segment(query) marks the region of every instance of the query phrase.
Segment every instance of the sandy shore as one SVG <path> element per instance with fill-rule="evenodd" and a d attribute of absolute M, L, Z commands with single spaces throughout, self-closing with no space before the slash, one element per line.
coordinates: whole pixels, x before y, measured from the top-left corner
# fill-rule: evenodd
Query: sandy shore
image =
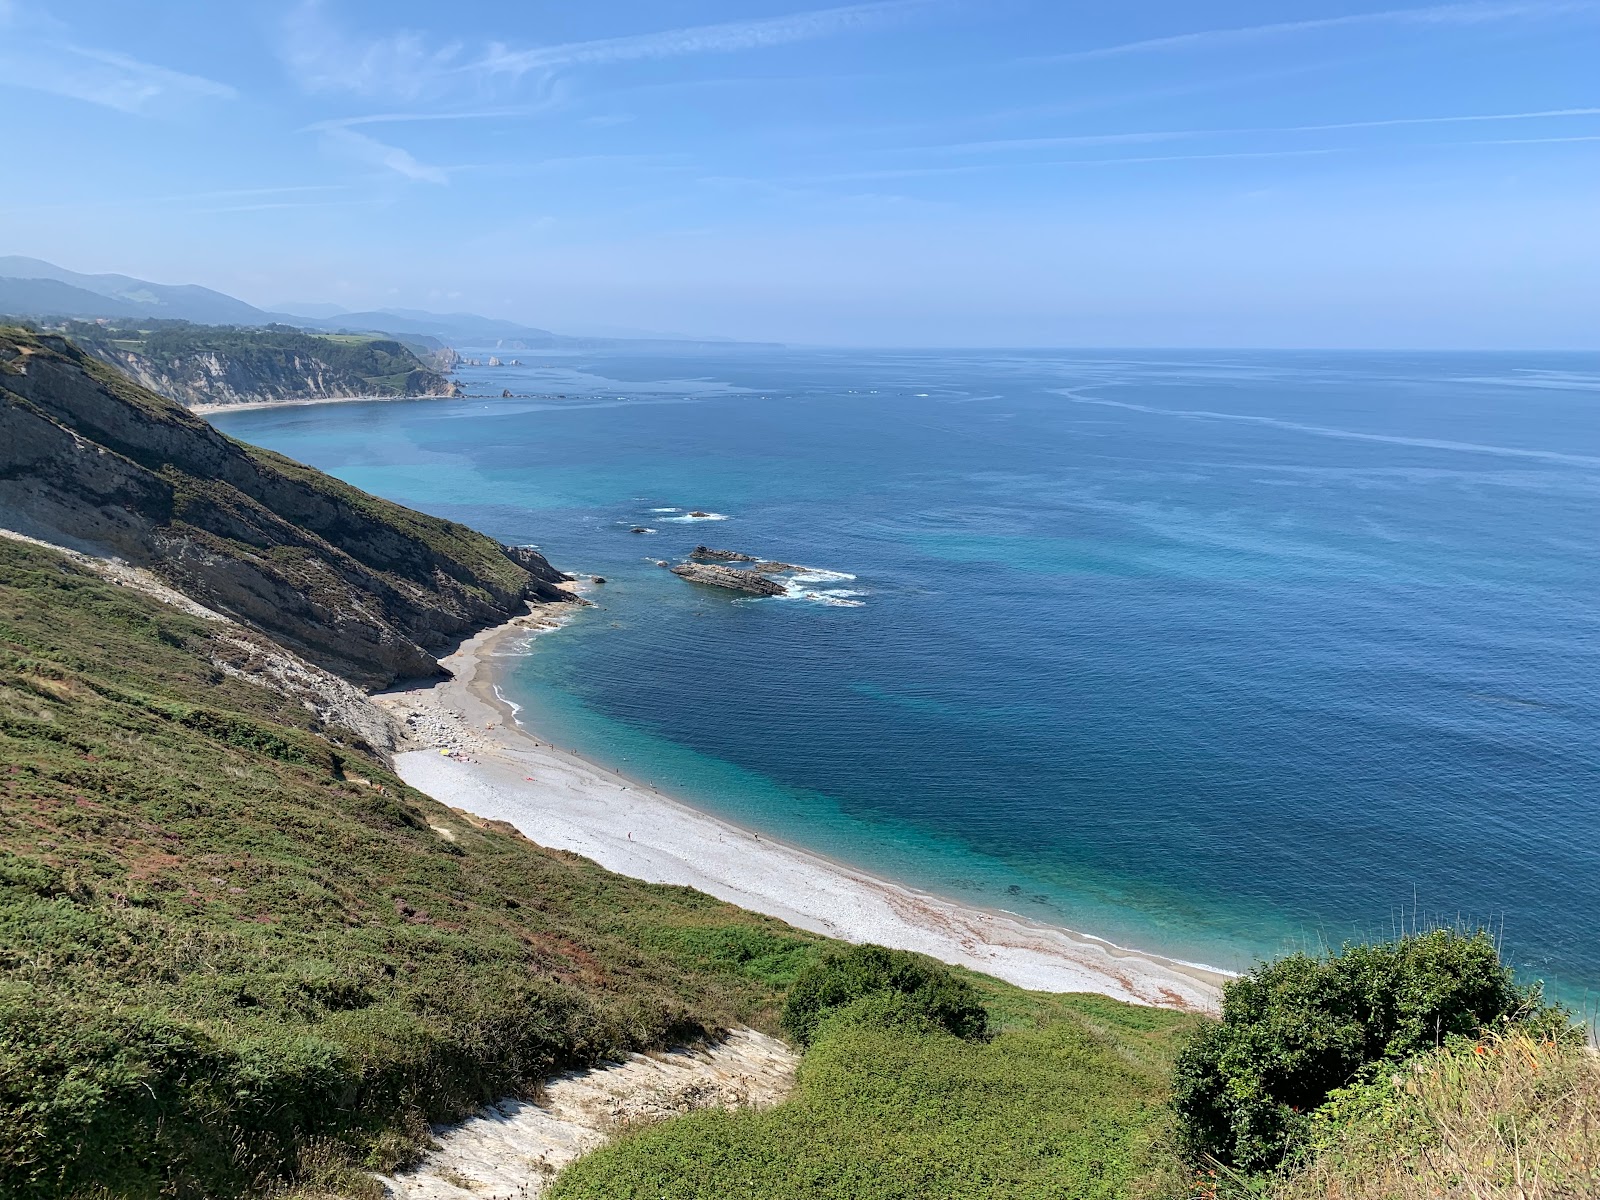
<path fill-rule="evenodd" d="M 443 394 L 411 396 L 381 395 L 328 397 L 309 399 L 247 402 L 228 404 L 205 404 L 188 406 L 188 411 L 200 416 L 257 409 L 363 402 L 417 401 L 426 400 L 454 399 L 458 397 Z"/>
<path fill-rule="evenodd" d="M 915 891 L 707 815 L 538 739 L 537 732 L 523 729 L 494 688 L 494 659 L 524 652 L 527 637 L 558 622 L 546 616 L 526 618 L 476 636 L 444 661 L 455 676 L 443 682 L 396 690 L 374 697 L 408 730 L 408 747 L 396 756 L 397 771 L 407 782 L 451 807 L 511 823 L 535 843 L 578 852 L 611 870 L 648 881 L 685 885 L 820 934 L 923 952 L 1036 990 L 1093 992 L 1144 1004 L 1214 1012 L 1225 975 L 1112 945 L 1106 941 Z"/>

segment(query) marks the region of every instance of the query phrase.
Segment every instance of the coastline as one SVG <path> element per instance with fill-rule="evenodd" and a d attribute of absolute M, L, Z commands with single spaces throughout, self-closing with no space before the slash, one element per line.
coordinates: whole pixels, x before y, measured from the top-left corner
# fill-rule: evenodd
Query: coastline
<path fill-rule="evenodd" d="M 517 722 L 515 710 L 495 688 L 494 658 L 505 655 L 507 643 L 566 623 L 541 613 L 483 631 L 441 660 L 453 677 L 398 688 L 373 696 L 407 735 L 394 767 L 406 782 L 445 804 L 482 818 L 507 821 L 539 845 L 580 853 L 612 871 L 653 882 L 688 886 L 824 936 L 914 950 L 1036 990 L 1090 992 L 1145 1005 L 1209 1012 L 1218 1010 L 1223 972 L 1113 945 L 1099 938 L 923 893 L 714 817 L 547 742 Z"/>
<path fill-rule="evenodd" d="M 293 407 L 362 402 L 378 402 L 454 399 L 463 398 L 445 394 L 428 394 L 424 395 L 389 395 L 343 396 L 288 400 L 252 401 L 229 404 L 203 404 L 187 406 L 187 411 L 199 416 L 208 416 L 221 413 L 270 408 Z"/>

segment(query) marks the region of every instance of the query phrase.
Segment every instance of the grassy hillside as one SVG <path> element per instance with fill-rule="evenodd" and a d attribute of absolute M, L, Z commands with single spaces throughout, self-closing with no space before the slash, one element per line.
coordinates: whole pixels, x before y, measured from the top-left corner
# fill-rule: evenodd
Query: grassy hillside
<path fill-rule="evenodd" d="M 1087 996 L 1035 997 L 996 988 L 988 997 L 1004 1028 L 991 1042 L 963 1040 L 940 1029 L 880 1021 L 873 1012 L 846 1012 L 825 1025 L 803 1062 L 797 1093 L 783 1105 L 766 1113 L 705 1112 L 642 1130 L 580 1161 L 559 1178 L 550 1200 L 1060 1200 L 1110 1200 L 1137 1195 L 1178 1194 L 1183 1184 L 1161 1139 L 1172 1055 L 1194 1018 Z"/>
<path fill-rule="evenodd" d="M 686 890 L 642 885 L 448 810 L 404 786 L 346 730 L 318 728 L 303 709 L 218 670 L 214 627 L 88 575 L 51 552 L 0 541 L 0 954 L 0 1195 L 84 1195 L 92 1182 L 119 1196 L 225 1196 L 260 1187 L 303 1163 L 391 1165 L 415 1146 L 423 1124 L 526 1086 L 549 1070 L 739 1021 L 763 1022 L 813 938 Z"/>

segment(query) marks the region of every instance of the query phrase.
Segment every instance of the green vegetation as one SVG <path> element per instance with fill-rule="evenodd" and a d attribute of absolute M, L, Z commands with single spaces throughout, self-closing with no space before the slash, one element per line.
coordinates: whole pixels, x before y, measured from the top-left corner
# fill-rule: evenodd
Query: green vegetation
<path fill-rule="evenodd" d="M 1340 953 L 1317 956 L 1297 954 L 1261 967 L 1225 986 L 1222 1021 L 1208 1025 L 1181 1055 L 1174 1080 L 1180 1146 L 1193 1161 L 1212 1161 L 1248 1173 L 1269 1171 L 1304 1145 L 1334 1090 L 1367 1083 L 1453 1038 L 1478 1038 L 1484 1031 L 1535 1028 L 1554 1034 L 1569 1026 L 1565 1012 L 1544 1006 L 1538 987 L 1518 987 L 1488 933 L 1466 934 L 1442 928 L 1389 943 L 1346 946 Z"/>
<path fill-rule="evenodd" d="M 901 992 L 877 990 L 835 1011 L 816 1026 L 793 1096 L 768 1112 L 704 1112 L 635 1132 L 575 1164 L 558 1178 L 550 1200 L 1109 1200 L 1132 1195 L 1174 1194 L 1182 1184 L 1162 1144 L 1171 1058 L 1195 1018 L 1088 996 L 1044 997 L 974 978 L 961 979 L 921 960 L 931 974 L 948 974 L 1010 1017 L 991 1040 L 963 1040 L 927 1020 L 907 1020 Z"/>
<path fill-rule="evenodd" d="M 828 950 L 801 969 L 789 991 L 782 1022 L 808 1049 L 794 1096 L 768 1113 L 700 1113 L 631 1133 L 568 1169 L 557 1181 L 552 1200 L 932 1200 L 1130 1197 L 1134 1200 L 1406 1200 L 1460 1195 L 1492 1200 L 1551 1200 L 1600 1194 L 1600 1061 L 1582 1048 L 1563 1011 L 1543 1004 L 1537 987 L 1517 986 L 1488 935 L 1441 930 L 1321 956 L 1297 955 L 1259 968 L 1227 987 L 1223 1021 L 1212 1022 L 1080 996 L 1040 997 L 878 947 Z"/>
<path fill-rule="evenodd" d="M 414 395 L 447 393 L 448 381 L 425 365 L 409 347 L 397 340 L 377 336 L 309 333 L 284 325 L 250 327 L 197 325 L 182 321 L 159 320 L 108 324 L 83 321 L 66 322 L 62 332 L 99 358 L 171 381 L 168 392 L 203 388 L 219 377 L 197 365 L 210 358 L 225 364 L 221 377 L 239 392 L 253 389 L 282 399 L 307 393 L 307 379 L 319 380 L 317 394 Z M 190 403 L 204 401 L 204 394 L 182 395 Z"/>
<path fill-rule="evenodd" d="M 988 1013 L 972 984 L 948 969 L 915 954 L 868 945 L 830 952 L 801 972 L 789 990 L 782 1017 L 783 1028 L 802 1046 L 812 1044 L 820 1024 L 838 1011 L 851 1007 L 859 1013 L 872 1012 L 879 1023 L 937 1028 L 962 1039 L 981 1039 L 988 1030 Z"/>
<path fill-rule="evenodd" d="M 302 707 L 220 670 L 228 652 L 212 625 L 89 575 L 53 552 L 0 540 L 0 1194 L 11 1196 L 223 1197 L 262 1191 L 284 1177 L 363 1194 L 358 1166 L 391 1167 L 416 1151 L 428 1121 L 460 1115 L 482 1101 L 528 1088 L 551 1069 L 692 1036 L 740 1020 L 774 1028 L 783 971 L 813 953 L 818 940 L 686 889 L 650 886 L 610 874 L 576 856 L 539 849 L 506 827 L 465 817 L 404 786 L 348 730 L 320 727 Z"/>

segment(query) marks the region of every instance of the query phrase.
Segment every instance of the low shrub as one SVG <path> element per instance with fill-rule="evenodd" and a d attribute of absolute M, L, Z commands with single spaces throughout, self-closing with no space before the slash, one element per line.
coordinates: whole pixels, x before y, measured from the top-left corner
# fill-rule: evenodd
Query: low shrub
<path fill-rule="evenodd" d="M 801 1045 L 810 1045 L 821 1022 L 833 1013 L 868 997 L 882 997 L 894 1007 L 898 1022 L 917 1018 L 964 1039 L 982 1039 L 988 1031 L 988 1013 L 972 985 L 938 962 L 907 952 L 868 945 L 827 953 L 799 973 L 789 992 L 782 1015 L 782 1025 Z"/>
<path fill-rule="evenodd" d="M 1178 1058 L 1174 1088 L 1179 1143 L 1186 1156 L 1254 1173 L 1274 1168 L 1305 1138 L 1313 1116 L 1333 1091 L 1370 1078 L 1378 1064 L 1396 1064 L 1455 1038 L 1532 1021 L 1565 1026 L 1565 1015 L 1544 1005 L 1538 987 L 1518 987 L 1490 935 L 1441 929 L 1387 943 L 1348 945 L 1338 953 L 1319 956 L 1297 954 L 1260 967 L 1225 986 L 1222 1021 L 1206 1026 Z"/>

